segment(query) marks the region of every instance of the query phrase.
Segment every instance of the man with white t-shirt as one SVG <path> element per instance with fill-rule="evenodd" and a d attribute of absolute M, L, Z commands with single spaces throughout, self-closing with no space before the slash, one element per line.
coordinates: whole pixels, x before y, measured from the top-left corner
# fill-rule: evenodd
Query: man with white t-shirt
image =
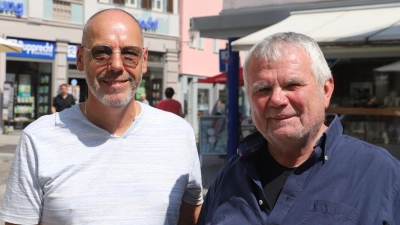
<path fill-rule="evenodd" d="M 0 216 L 8 224 L 191 224 L 195 224 L 203 201 L 200 169 L 194 133 L 190 125 L 180 117 L 135 101 L 135 93 L 147 68 L 148 49 L 143 46 L 143 37 L 140 26 L 136 19 L 128 13 L 119 9 L 106 9 L 95 14 L 87 22 L 83 31 L 82 42 L 77 51 L 77 69 L 85 72 L 89 93 L 87 101 L 58 113 L 42 117 L 28 126 L 22 133 L 14 158 Z"/>

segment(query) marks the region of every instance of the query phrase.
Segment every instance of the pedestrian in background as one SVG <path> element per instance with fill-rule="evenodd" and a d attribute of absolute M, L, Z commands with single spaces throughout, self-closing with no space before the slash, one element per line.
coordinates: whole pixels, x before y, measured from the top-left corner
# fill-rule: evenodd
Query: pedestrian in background
<path fill-rule="evenodd" d="M 220 171 L 207 193 L 199 219 L 198 224 L 324 224 L 400 224 L 400 162 L 384 149 L 343 134 L 343 128 L 337 115 L 332 114 L 324 115 L 334 89 L 334 84 L 330 69 L 317 43 L 305 35 L 290 32 L 275 34 L 264 39 L 252 48 L 245 59 L 244 70 L 246 91 L 250 101 L 252 117 L 258 132 L 251 134 L 242 140 L 238 154 L 232 157 Z"/>
<path fill-rule="evenodd" d="M 51 113 L 60 112 L 63 110 L 67 108 L 69 108 L 73 105 L 75 105 L 75 100 L 73 96 L 67 92 L 67 86 L 66 84 L 62 84 L 61 86 L 60 84 L 60 94 L 57 95 L 53 100 L 53 104 L 51 108 Z"/>
<path fill-rule="evenodd" d="M 175 93 L 173 88 L 169 87 L 165 89 L 165 94 L 166 98 L 165 100 L 161 100 L 156 104 L 156 108 L 173 113 L 181 117 L 185 117 L 184 116 L 182 112 L 182 107 L 179 101 L 177 101 L 173 99 L 172 98 L 174 94 Z"/>
<path fill-rule="evenodd" d="M 98 12 L 87 21 L 83 31 L 82 43 L 77 47 L 77 69 L 84 72 L 89 89 L 87 101 L 55 114 L 44 116 L 29 125 L 22 133 L 14 158 L 0 216 L 0 220 L 16 224 L 195 224 L 203 201 L 200 168 L 194 132 L 191 127 L 185 120 L 136 101 L 135 96 L 143 75 L 147 70 L 148 49 L 143 46 L 143 36 L 140 25 L 132 15 L 120 9 L 112 8 Z"/>
<path fill-rule="evenodd" d="M 147 94 L 143 93 L 141 95 L 141 101 L 144 105 L 145 104 L 149 105 L 149 103 L 147 99 L 146 100 L 146 95 Z"/>

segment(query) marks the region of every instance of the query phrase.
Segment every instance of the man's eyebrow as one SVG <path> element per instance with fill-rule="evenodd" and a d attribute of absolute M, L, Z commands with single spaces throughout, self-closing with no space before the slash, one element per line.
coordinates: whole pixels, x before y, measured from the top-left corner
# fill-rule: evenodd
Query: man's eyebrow
<path fill-rule="evenodd" d="M 267 81 L 258 81 L 254 83 L 251 88 L 251 93 L 255 93 L 260 90 L 264 88 L 269 87 L 269 85 Z"/>
<path fill-rule="evenodd" d="M 295 77 L 290 77 L 287 79 L 286 80 L 287 83 L 303 83 L 304 81 L 301 77 L 293 76 Z"/>

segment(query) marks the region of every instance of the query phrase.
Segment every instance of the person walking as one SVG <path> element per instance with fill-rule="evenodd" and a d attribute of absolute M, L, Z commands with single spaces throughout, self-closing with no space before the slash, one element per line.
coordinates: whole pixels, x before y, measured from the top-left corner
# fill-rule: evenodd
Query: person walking
<path fill-rule="evenodd" d="M 182 107 L 179 101 L 177 101 L 173 99 L 172 98 L 175 93 L 173 88 L 169 87 L 165 89 L 165 94 L 166 98 L 165 100 L 161 100 L 156 104 L 156 108 L 169 112 L 173 113 L 181 117 L 185 117 L 184 116 L 182 112 Z"/>
<path fill-rule="evenodd" d="M 60 112 L 63 110 L 67 108 L 69 108 L 73 105 L 75 105 L 75 100 L 73 96 L 67 92 L 67 86 L 66 84 L 62 84 L 61 86 L 60 84 L 60 94 L 57 95 L 53 100 L 53 104 L 51 108 L 51 113 Z"/>
<path fill-rule="evenodd" d="M 81 45 L 77 47 L 77 69 L 84 72 L 89 89 L 87 101 L 58 113 L 41 117 L 24 129 L 15 154 L 0 214 L 0 219 L 13 224 L 164 224 L 195 224 L 203 201 L 200 165 L 198 157 L 194 132 L 190 125 L 183 119 L 141 103 L 135 100 L 136 91 L 147 69 L 148 49 L 144 47 L 142 30 L 137 20 L 128 12 L 115 8 L 109 8 L 94 14 L 84 25 Z"/>
<path fill-rule="evenodd" d="M 143 93 L 139 96 L 141 97 L 141 101 L 144 105 L 145 104 L 149 105 L 149 103 L 147 99 L 146 100 L 146 95 L 147 94 Z"/>
<path fill-rule="evenodd" d="M 325 110 L 328 106 L 334 89 L 334 81 L 327 63 L 317 43 L 306 35 L 291 32 L 275 34 L 265 38 L 254 46 L 249 52 L 245 60 L 243 68 L 247 95 L 249 99 L 254 123 L 258 131 L 244 138 L 239 146 L 238 153 L 229 160 L 220 171 L 208 191 L 198 221 L 197 225 L 212 224 L 305 224 L 309 225 L 332 224 L 400 224 L 400 162 L 384 149 L 343 134 L 343 128 L 338 116 L 333 114 L 325 115 Z"/>

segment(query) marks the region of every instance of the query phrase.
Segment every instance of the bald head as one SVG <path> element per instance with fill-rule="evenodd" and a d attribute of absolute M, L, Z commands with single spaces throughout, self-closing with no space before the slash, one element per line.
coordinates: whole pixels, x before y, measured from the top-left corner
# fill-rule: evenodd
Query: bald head
<path fill-rule="evenodd" d="M 137 31 L 141 41 L 140 46 L 143 46 L 143 34 L 139 22 L 136 20 L 137 19 L 127 12 L 123 10 L 115 8 L 109 8 L 111 9 L 106 9 L 98 12 L 89 18 L 84 27 L 82 37 L 81 43 L 83 46 L 87 45 L 87 41 L 92 38 L 93 32 L 93 30 L 98 28 L 97 25 L 103 26 L 107 26 L 111 23 L 117 22 L 126 21 L 126 26 L 131 25 L 138 27 Z M 122 18 L 125 20 L 120 20 Z"/>

